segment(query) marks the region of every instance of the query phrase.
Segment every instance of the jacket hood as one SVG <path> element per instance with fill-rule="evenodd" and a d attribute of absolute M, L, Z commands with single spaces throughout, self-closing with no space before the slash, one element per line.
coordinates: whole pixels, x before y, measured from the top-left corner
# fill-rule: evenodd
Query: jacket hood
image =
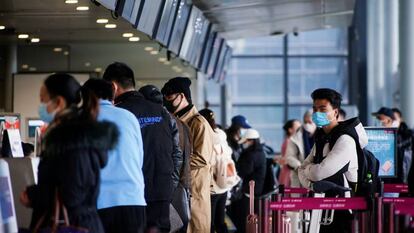
<path fill-rule="evenodd" d="M 67 150 L 80 149 L 112 150 L 118 142 L 119 132 L 116 125 L 107 121 L 101 122 L 89 122 L 71 121 L 69 122 L 65 122 L 54 127 L 47 133 L 44 140 L 45 156 L 59 154 Z"/>
<path fill-rule="evenodd" d="M 341 122 L 339 122 L 339 125 L 334 129 L 337 133 L 338 131 L 348 133 L 352 135 L 355 131 L 356 132 L 361 148 L 365 148 L 368 144 L 368 137 L 364 128 L 362 124 L 358 118 L 351 118 L 351 119 Z"/>

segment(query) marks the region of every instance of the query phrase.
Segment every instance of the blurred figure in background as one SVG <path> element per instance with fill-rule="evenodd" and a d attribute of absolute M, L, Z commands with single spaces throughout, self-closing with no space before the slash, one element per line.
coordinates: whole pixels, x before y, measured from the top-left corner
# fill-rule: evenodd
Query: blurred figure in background
<path fill-rule="evenodd" d="M 211 233 L 217 232 L 218 233 L 229 232 L 225 223 L 225 209 L 227 197 L 227 192 L 241 180 L 237 175 L 234 162 L 231 157 L 232 151 L 227 142 L 225 132 L 216 126 L 215 117 L 214 112 L 209 109 L 204 109 L 199 111 L 199 112 L 209 123 L 214 130 L 215 134 L 214 141 L 213 157 L 211 162 L 213 173 L 211 196 L 211 209 L 212 213 L 211 228 Z"/>
<path fill-rule="evenodd" d="M 286 151 L 286 165 L 293 170 L 290 173 L 290 187 L 301 187 L 300 181 L 299 181 L 297 169 L 299 168 L 310 152 L 311 148 L 312 148 L 314 143 L 313 136 L 316 130 L 316 126 L 313 122 L 310 116 L 311 116 L 310 111 L 307 111 L 304 115 L 304 123 L 293 136 L 292 136 L 287 144 Z"/>
<path fill-rule="evenodd" d="M 290 187 L 290 169 L 287 163 L 286 156 L 286 152 L 287 146 L 291 138 L 301 126 L 301 125 L 300 121 L 299 121 L 295 119 L 287 121 L 283 127 L 283 129 L 285 133 L 285 138 L 281 148 L 281 153 L 282 153 L 281 157 L 276 157 L 275 160 L 278 163 L 282 166 L 281 171 L 279 177 L 279 183 L 285 185 L 285 187 Z"/>
<path fill-rule="evenodd" d="M 239 142 L 243 135 L 246 130 L 247 129 L 251 128 L 246 118 L 247 117 L 245 117 L 241 115 L 237 115 L 232 118 L 232 123 L 230 127 L 226 130 L 228 144 L 232 149 L 233 150 L 232 155 L 232 159 L 236 162 L 237 162 L 239 158 L 242 151 L 242 148 Z"/>
<path fill-rule="evenodd" d="M 408 174 L 410 169 L 412 157 L 413 142 L 412 130 L 402 121 L 402 117 L 401 113 L 397 108 L 394 112 L 391 108 L 382 107 L 376 112 L 372 113 L 380 122 L 383 127 L 394 127 L 398 128 L 397 135 L 397 153 L 398 157 L 397 162 L 398 182 L 402 182 L 407 183 Z"/>
<path fill-rule="evenodd" d="M 241 200 L 237 203 L 238 211 L 234 211 L 238 216 L 233 215 L 233 219 L 235 224 L 237 228 L 237 233 L 245 233 L 246 218 L 249 212 L 249 198 L 245 195 L 249 193 L 249 181 L 254 180 L 255 182 L 255 188 L 254 192 L 255 196 L 260 196 L 263 192 L 264 182 L 266 174 L 266 156 L 263 150 L 262 145 L 260 141 L 260 136 L 258 131 L 254 129 L 247 129 L 240 142 L 244 149 L 237 163 L 237 170 L 239 175 L 242 179 L 242 192 L 245 194 L 241 196 Z M 255 198 L 255 212 L 257 213 L 258 202 Z"/>

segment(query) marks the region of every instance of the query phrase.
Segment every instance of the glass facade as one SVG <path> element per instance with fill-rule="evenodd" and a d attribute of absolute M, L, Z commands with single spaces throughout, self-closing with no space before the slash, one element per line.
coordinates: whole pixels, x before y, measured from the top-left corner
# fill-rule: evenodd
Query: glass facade
<path fill-rule="evenodd" d="M 312 102 L 310 95 L 313 90 L 324 87 L 335 89 L 343 95 L 344 104 L 348 104 L 348 41 L 347 29 L 326 29 L 317 31 L 301 32 L 296 36 L 292 35 L 260 38 L 251 38 L 229 42 L 233 49 L 233 57 L 226 78 L 232 110 L 228 113 L 232 116 L 240 114 L 246 116 L 252 126 L 260 132 L 263 140 L 275 150 L 279 151 L 284 138 L 283 123 L 290 119 L 297 119 L 301 120 L 304 113 L 311 108 Z M 210 104 L 210 108 L 216 112 L 218 122 L 221 122 L 220 113 L 220 85 L 213 80 L 209 80 L 206 86 L 206 97 Z"/>

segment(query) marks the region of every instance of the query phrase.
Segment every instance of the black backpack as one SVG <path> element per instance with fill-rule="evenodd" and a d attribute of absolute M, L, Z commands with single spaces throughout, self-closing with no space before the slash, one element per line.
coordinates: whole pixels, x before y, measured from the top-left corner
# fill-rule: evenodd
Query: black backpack
<path fill-rule="evenodd" d="M 348 135 L 353 138 L 356 144 L 358 160 L 358 176 L 357 183 L 353 185 L 354 196 L 367 197 L 374 197 L 376 193 L 380 193 L 381 189 L 381 181 L 379 175 L 379 168 L 380 164 L 378 159 L 374 155 L 371 151 L 361 148 L 359 141 L 358 135 L 354 128 L 348 129 L 341 132 L 338 132 L 329 139 L 329 144 L 330 149 L 332 149 L 338 138 L 344 134 Z"/>

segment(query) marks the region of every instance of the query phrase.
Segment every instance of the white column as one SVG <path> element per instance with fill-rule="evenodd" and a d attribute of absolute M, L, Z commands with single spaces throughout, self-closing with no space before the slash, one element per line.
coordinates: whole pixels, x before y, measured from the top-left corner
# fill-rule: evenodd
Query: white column
<path fill-rule="evenodd" d="M 368 114 L 375 111 L 380 107 L 386 105 L 386 100 L 387 96 L 385 93 L 386 86 L 384 72 L 384 0 L 368 0 L 367 9 L 367 38 L 368 78 L 367 89 L 368 87 Z M 372 125 L 373 121 L 373 117 L 368 117 L 368 124 Z"/>
<path fill-rule="evenodd" d="M 385 28 L 384 33 L 384 50 L 385 52 L 384 61 L 385 89 L 386 99 L 385 106 L 398 106 L 397 100 L 393 98 L 395 94 L 400 87 L 396 85 L 397 83 L 397 76 L 399 61 L 399 43 L 398 6 L 398 0 L 386 0 L 384 3 L 384 24 Z"/>
<path fill-rule="evenodd" d="M 405 119 L 407 123 L 412 128 L 414 124 L 414 0 L 400 0 L 399 5 L 399 13 L 400 33 L 399 31 L 400 39 L 400 82 L 401 104 L 401 109 L 403 113 Z"/>

